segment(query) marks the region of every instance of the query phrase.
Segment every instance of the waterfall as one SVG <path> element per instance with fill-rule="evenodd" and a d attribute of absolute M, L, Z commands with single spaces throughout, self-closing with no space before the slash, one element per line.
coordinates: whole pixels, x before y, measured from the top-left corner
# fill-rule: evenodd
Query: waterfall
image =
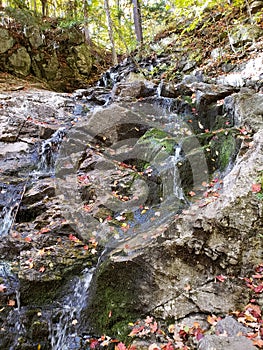
<path fill-rule="evenodd" d="M 4 236 L 8 235 L 9 231 L 11 227 L 17 210 L 25 189 L 26 182 L 18 184 L 12 184 L 0 183 L 0 207 L 2 207 L 0 214 L 0 236 L 4 237 Z"/>
<path fill-rule="evenodd" d="M 90 269 L 86 269 L 82 272 L 82 276 L 77 276 L 73 279 L 71 287 L 72 291 L 65 296 L 58 308 L 53 311 L 53 316 L 50 322 L 50 332 L 51 350 L 69 350 L 79 349 L 80 345 L 81 339 L 77 334 L 78 326 L 80 322 L 81 313 L 87 305 L 88 297 L 88 292 L 92 277 L 95 270 L 94 268 Z"/>
<path fill-rule="evenodd" d="M 39 166 L 38 164 L 38 169 L 37 173 L 50 175 L 54 175 L 54 171 L 55 163 L 60 146 L 64 137 L 66 133 L 66 129 L 64 128 L 59 128 L 51 137 L 43 142 L 41 148 Z"/>

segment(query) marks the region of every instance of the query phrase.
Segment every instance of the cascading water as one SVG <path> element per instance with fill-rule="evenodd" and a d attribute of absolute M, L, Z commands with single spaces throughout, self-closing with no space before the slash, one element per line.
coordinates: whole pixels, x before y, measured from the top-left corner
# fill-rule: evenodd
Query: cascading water
<path fill-rule="evenodd" d="M 0 215 L 0 236 L 7 236 L 11 227 L 17 210 L 23 194 L 25 188 L 26 182 L 17 184 L 13 184 L 1 183 L 0 186 L 0 208 L 2 208 Z"/>
<path fill-rule="evenodd" d="M 78 326 L 80 322 L 81 313 L 87 305 L 88 297 L 88 292 L 91 280 L 94 272 L 94 268 L 83 270 L 82 275 L 74 278 L 71 283 L 71 292 L 67 294 L 61 302 L 58 309 L 53 310 L 53 316 L 50 322 L 50 341 L 52 350 L 76 350 L 80 348 L 82 340 L 77 334 Z"/>
<path fill-rule="evenodd" d="M 64 128 L 60 128 L 48 139 L 43 142 L 41 148 L 40 155 L 40 159 L 38 167 L 38 174 L 50 175 L 54 175 L 54 170 L 57 154 L 59 150 L 59 148 L 66 133 L 66 129 Z"/>

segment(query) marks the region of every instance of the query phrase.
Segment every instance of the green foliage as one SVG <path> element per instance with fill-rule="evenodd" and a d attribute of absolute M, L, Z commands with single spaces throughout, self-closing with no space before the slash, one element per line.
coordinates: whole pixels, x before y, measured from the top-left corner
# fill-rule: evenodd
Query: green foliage
<path fill-rule="evenodd" d="M 204 25 L 203 20 L 208 11 L 213 7 L 223 9 L 223 11 L 232 11 L 233 7 L 237 7 L 241 8 L 246 6 L 243 0 L 234 0 L 233 4 L 229 5 L 227 0 L 220 0 L 219 2 L 215 0 L 158 0 L 155 2 L 148 0 L 141 0 L 141 5 L 143 33 L 145 45 L 151 43 L 155 37 L 161 32 L 166 32 L 173 23 L 173 31 L 178 31 L 183 34 L 194 30 L 200 25 Z M 107 24 L 103 0 L 65 0 L 51 0 L 47 2 L 47 12 L 50 17 L 57 18 L 59 25 L 63 28 L 77 26 L 88 29 L 91 40 L 100 46 L 110 47 Z M 137 45 L 134 30 L 132 1 L 123 0 L 110 0 L 110 12 L 113 24 L 114 40 L 118 54 L 129 53 L 135 49 Z M 41 0 L 30 1 L 26 0 L 10 0 L 8 3 L 10 7 L 7 11 L 17 21 L 24 25 L 28 25 L 41 24 L 42 14 L 42 5 Z M 172 67 L 168 75 L 173 79 L 175 73 Z M 183 18 L 179 22 L 178 18 Z M 206 22 L 205 26 L 210 24 Z"/>

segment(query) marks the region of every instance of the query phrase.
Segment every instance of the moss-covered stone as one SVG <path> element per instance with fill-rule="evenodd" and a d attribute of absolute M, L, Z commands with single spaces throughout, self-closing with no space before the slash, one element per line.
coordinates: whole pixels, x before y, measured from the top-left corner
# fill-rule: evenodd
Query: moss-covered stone
<path fill-rule="evenodd" d="M 91 290 L 90 301 L 89 307 L 86 311 L 86 316 L 94 332 L 98 334 L 108 334 L 124 341 L 130 331 L 128 324 L 135 321 L 139 317 L 140 313 L 136 308 L 136 302 L 135 297 L 137 289 L 136 286 L 141 274 L 139 265 L 135 264 L 131 268 L 131 273 L 127 272 L 127 265 L 125 262 L 118 267 L 118 271 L 115 271 L 116 268 L 112 262 L 107 261 L 101 265 L 96 275 L 94 283 Z"/>
<path fill-rule="evenodd" d="M 204 133 L 197 135 L 198 138 L 203 148 L 203 151 L 206 157 L 209 170 L 210 174 L 216 170 L 223 171 L 228 165 L 235 157 L 240 146 L 240 142 L 236 137 L 237 131 L 234 129 L 223 129 L 216 132 L 212 132 Z"/>
<path fill-rule="evenodd" d="M 166 132 L 162 130 L 154 128 L 152 128 L 145 133 L 139 141 L 140 144 L 148 144 L 149 146 L 153 145 L 153 147 L 157 145 L 161 148 L 165 150 L 168 154 L 173 154 L 174 152 L 174 148 L 176 144 L 176 140 L 172 137 Z"/>

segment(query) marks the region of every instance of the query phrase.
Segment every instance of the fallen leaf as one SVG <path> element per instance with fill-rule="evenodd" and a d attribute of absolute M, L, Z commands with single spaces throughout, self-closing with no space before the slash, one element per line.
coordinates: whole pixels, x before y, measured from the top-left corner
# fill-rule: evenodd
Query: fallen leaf
<path fill-rule="evenodd" d="M 148 348 L 148 350 L 160 350 L 160 347 L 155 343 L 151 344 Z"/>
<path fill-rule="evenodd" d="M 252 192 L 255 193 L 259 193 L 261 190 L 261 184 L 259 183 L 255 183 L 257 184 L 252 184 Z"/>
<path fill-rule="evenodd" d="M 5 292 L 6 288 L 6 286 L 2 284 L 0 284 L 0 292 Z"/>
<path fill-rule="evenodd" d="M 119 342 L 117 346 L 115 346 L 115 350 L 117 349 L 118 350 L 126 350 L 127 349 L 125 345 L 125 343 L 124 345 L 121 341 L 120 344 Z"/>
<path fill-rule="evenodd" d="M 253 344 L 259 347 L 259 348 L 263 348 L 263 340 L 261 339 L 257 339 L 253 341 Z"/>
<path fill-rule="evenodd" d="M 40 271 L 41 273 L 45 271 L 45 267 L 43 266 L 42 265 L 39 269 L 39 273 Z"/>
<path fill-rule="evenodd" d="M 158 325 L 156 321 L 152 324 L 150 324 L 150 327 L 151 333 L 155 333 L 157 331 L 158 327 Z"/>
<path fill-rule="evenodd" d="M 218 275 L 217 277 L 216 275 L 216 280 L 221 281 L 219 282 L 224 282 L 227 277 L 222 275 Z"/>
<path fill-rule="evenodd" d="M 16 303 L 15 300 L 10 299 L 8 302 L 8 306 L 15 306 Z"/>

